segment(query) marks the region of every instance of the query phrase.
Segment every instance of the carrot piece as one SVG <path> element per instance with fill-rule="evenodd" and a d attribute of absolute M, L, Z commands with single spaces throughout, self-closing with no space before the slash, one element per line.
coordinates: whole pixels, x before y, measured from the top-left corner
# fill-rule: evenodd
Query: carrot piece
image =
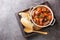
<path fill-rule="evenodd" d="M 44 16 L 48 16 L 48 14 L 46 13 L 44 13 Z"/>
<path fill-rule="evenodd" d="M 37 18 L 36 18 L 35 17 L 36 21 L 40 20 Z"/>
<path fill-rule="evenodd" d="M 42 8 L 38 7 L 37 10 L 40 14 L 41 10 L 42 12 Z"/>
<path fill-rule="evenodd" d="M 50 14 L 48 17 L 48 20 L 51 20 L 52 18 L 52 16 Z"/>

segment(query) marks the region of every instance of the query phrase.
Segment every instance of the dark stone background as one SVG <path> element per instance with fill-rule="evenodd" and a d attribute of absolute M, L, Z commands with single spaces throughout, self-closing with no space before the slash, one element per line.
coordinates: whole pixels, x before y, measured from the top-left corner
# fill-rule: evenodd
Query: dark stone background
<path fill-rule="evenodd" d="M 50 34 L 46 35 L 39 35 L 38 33 L 38 35 L 34 37 L 31 37 L 27 40 L 60 40 L 60 1 L 58 0 L 0 0 L 0 40 L 26 40 L 22 35 L 21 30 L 20 32 L 20 28 L 15 15 L 16 12 L 23 10 L 27 8 L 29 8 L 33 6 L 37 6 L 35 5 L 45 2 L 43 1 L 48 1 L 49 2 L 51 6 L 53 11 L 54 11 L 54 14 L 56 18 L 56 22 L 55 25 L 44 30 L 45 31 L 46 31 Z"/>

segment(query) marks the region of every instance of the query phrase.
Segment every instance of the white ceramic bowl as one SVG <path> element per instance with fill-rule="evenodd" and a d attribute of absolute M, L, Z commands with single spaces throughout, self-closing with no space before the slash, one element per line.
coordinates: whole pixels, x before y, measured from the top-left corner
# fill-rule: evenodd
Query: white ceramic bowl
<path fill-rule="evenodd" d="M 46 27 L 50 25 L 52 25 L 52 24 L 54 17 L 52 10 L 46 5 L 38 5 L 34 7 L 33 8 L 30 13 L 31 20 L 33 23 L 35 25 L 39 27 Z M 52 20 L 49 22 L 50 23 L 44 26 L 37 25 L 33 20 L 32 17 L 33 10 L 38 7 L 40 7 L 43 6 L 50 10 L 50 11 L 52 15 Z"/>

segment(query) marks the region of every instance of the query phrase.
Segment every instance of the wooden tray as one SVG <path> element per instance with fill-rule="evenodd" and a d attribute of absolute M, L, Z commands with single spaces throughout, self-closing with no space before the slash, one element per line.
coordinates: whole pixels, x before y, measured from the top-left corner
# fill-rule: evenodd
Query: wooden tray
<path fill-rule="evenodd" d="M 33 35 L 36 35 L 38 33 L 28 33 L 30 34 L 25 33 L 23 29 L 24 29 L 23 26 L 20 21 L 21 17 L 19 14 L 21 12 L 25 12 L 29 11 L 30 8 L 24 10 L 22 11 L 18 11 L 20 12 L 16 13 L 16 17 L 18 21 L 20 27 L 23 35 L 25 38 L 29 37 Z M 42 5 L 46 5 L 50 7 L 51 8 L 48 2 L 44 2 L 44 3 L 39 4 Z"/>

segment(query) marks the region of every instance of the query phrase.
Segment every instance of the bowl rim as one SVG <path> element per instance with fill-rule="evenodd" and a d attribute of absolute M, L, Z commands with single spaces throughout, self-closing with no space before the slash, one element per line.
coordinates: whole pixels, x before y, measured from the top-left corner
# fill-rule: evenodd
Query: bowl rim
<path fill-rule="evenodd" d="M 53 21 L 54 17 L 53 12 L 50 7 L 47 6 L 47 5 L 38 5 L 34 7 L 33 8 L 30 13 L 30 17 L 32 22 L 33 22 L 33 24 L 39 27 L 46 27 L 50 25 L 51 25 L 51 24 Z M 42 26 L 38 25 L 33 21 L 32 17 L 32 13 L 35 8 L 39 7 L 40 6 L 40 7 L 43 6 L 50 10 L 50 11 L 52 15 L 52 19 L 49 23 L 49 24 Z"/>

